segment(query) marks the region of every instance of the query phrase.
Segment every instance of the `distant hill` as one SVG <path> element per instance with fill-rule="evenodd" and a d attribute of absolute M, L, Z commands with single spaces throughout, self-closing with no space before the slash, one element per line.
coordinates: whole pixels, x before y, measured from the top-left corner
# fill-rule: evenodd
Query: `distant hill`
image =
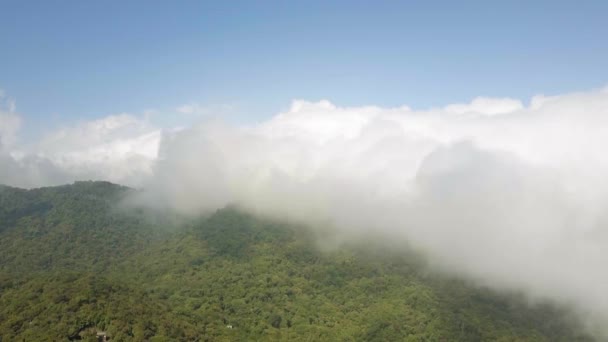
<path fill-rule="evenodd" d="M 124 209 L 117 205 L 132 189 L 105 182 L 78 182 L 72 185 L 26 190 L 0 186 L 0 341 L 60 341 L 75 340 L 98 341 L 98 333 L 113 341 L 525 341 L 592 341 L 567 312 L 547 304 L 530 307 L 519 296 L 498 294 L 486 289 L 473 287 L 462 281 L 429 274 L 420 258 L 408 253 L 384 252 L 374 247 L 348 246 L 329 252 L 318 252 L 311 233 L 305 229 L 252 217 L 233 208 L 222 209 L 207 217 L 186 219 L 172 213 L 154 214 L 141 209 Z"/>

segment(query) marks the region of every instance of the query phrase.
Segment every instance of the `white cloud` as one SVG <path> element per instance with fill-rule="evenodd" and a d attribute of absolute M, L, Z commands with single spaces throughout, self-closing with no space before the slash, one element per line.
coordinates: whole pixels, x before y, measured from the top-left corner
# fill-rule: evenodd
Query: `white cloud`
<path fill-rule="evenodd" d="M 21 118 L 15 113 L 16 109 L 15 101 L 11 98 L 7 98 L 3 91 L 0 88 L 0 151 L 9 147 L 16 142 L 16 135 L 21 125 Z"/>
<path fill-rule="evenodd" d="M 471 113 L 475 113 L 489 115 L 493 115 L 510 113 L 522 109 L 523 105 L 519 100 L 508 98 L 499 98 L 477 97 L 468 104 L 453 104 L 445 107 L 445 112 L 460 114 Z"/>
<path fill-rule="evenodd" d="M 244 127 L 216 124 L 201 125 L 177 133 L 163 143 L 159 161 L 147 186 L 149 201 L 170 205 L 185 212 L 199 213 L 234 203 L 254 212 L 331 229 L 337 239 L 355 239 L 373 236 L 393 241 L 406 241 L 425 252 L 436 268 L 466 276 L 491 287 L 524 290 L 533 298 L 549 298 L 573 305 L 580 312 L 593 318 L 592 322 L 606 322 L 608 318 L 608 296 L 605 291 L 608 278 L 605 266 L 608 262 L 608 190 L 605 176 L 608 171 L 608 156 L 603 149 L 608 143 L 608 94 L 603 90 L 533 100 L 530 107 L 523 107 L 520 101 L 508 99 L 475 99 L 468 105 L 454 105 L 427 111 L 415 111 L 408 108 L 338 107 L 327 101 L 316 102 L 295 101 L 288 111 L 260 124 Z"/>
<path fill-rule="evenodd" d="M 36 150 L 39 155 L 50 157 L 58 160 L 68 155 L 74 154 L 78 155 L 78 160 L 90 162 L 101 159 L 106 160 L 122 159 L 132 154 L 137 154 L 149 159 L 157 158 L 158 140 L 153 138 L 159 134 L 159 130 L 153 127 L 144 120 L 128 114 L 110 116 L 100 119 L 79 124 L 74 126 L 61 129 L 43 138 Z"/>
<path fill-rule="evenodd" d="M 221 105 L 202 105 L 195 102 L 184 104 L 175 108 L 176 112 L 187 115 L 192 115 L 201 117 L 204 116 L 215 115 L 215 116 L 229 112 L 233 109 L 233 106 L 225 104 Z"/>
<path fill-rule="evenodd" d="M 176 108 L 176 111 L 180 113 L 187 114 L 192 114 L 198 111 L 199 111 L 199 105 L 197 104 L 186 104 Z"/>
<path fill-rule="evenodd" d="M 157 157 L 158 149 L 161 137 L 161 130 L 152 126 L 144 119 L 127 114 L 119 114 L 62 128 L 42 137 L 39 141 L 20 147 L 8 145 L 0 157 L 3 161 L 0 170 L 0 182 L 11 185 L 27 187 L 62 184 L 76 180 L 100 179 L 132 185 L 139 185 L 143 177 L 151 175 L 152 165 Z M 0 112 L 0 134 L 5 126 L 13 140 L 19 125 L 5 125 Z M 20 122 L 19 116 L 11 112 L 11 122 Z"/>
<path fill-rule="evenodd" d="M 234 203 L 256 213 L 305 223 L 330 230 L 336 241 L 374 237 L 393 242 L 404 241 L 425 252 L 435 268 L 465 276 L 493 288 L 522 290 L 534 298 L 549 298 L 570 305 L 596 323 L 608 322 L 608 272 L 604 271 L 608 260 L 608 157 L 603 148 L 608 145 L 608 90 L 533 98 L 527 108 L 519 100 L 478 98 L 469 103 L 422 111 L 407 108 L 339 107 L 328 101 L 312 102 L 296 100 L 289 110 L 257 125 L 233 126 L 215 121 L 163 134 L 144 119 L 129 115 L 118 115 L 66 128 L 44 138 L 18 160 L 0 156 L 0 182 L 4 182 L 18 172 L 17 184 L 42 184 L 90 177 L 146 186 L 144 199 L 155 205 L 167 205 L 187 213 L 197 214 Z"/>

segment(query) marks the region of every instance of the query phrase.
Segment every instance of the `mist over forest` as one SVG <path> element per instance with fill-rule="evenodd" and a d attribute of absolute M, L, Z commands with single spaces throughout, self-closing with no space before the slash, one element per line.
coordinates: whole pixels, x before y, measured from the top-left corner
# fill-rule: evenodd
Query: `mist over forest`
<path fill-rule="evenodd" d="M 308 233 L 311 246 L 324 255 L 372 242 L 377 250 L 387 250 L 391 256 L 423 260 L 419 270 L 442 279 L 456 279 L 472 289 L 486 289 L 496 296 L 515 296 L 526 311 L 546 304 L 564 311 L 591 336 L 601 336 L 608 312 L 608 299 L 604 290 L 607 235 L 602 233 L 606 223 L 605 207 L 608 191 L 603 181 L 608 161 L 600 149 L 607 137 L 608 92 L 603 90 L 549 97 L 536 97 L 526 106 L 515 100 L 480 98 L 470 103 L 426 111 L 414 111 L 406 107 L 388 109 L 376 107 L 340 108 L 328 102 L 295 101 L 289 110 L 267 121 L 249 126 L 235 126 L 215 120 L 174 131 L 157 131 L 146 122 L 130 116 L 109 117 L 51 134 L 29 150 L 6 138 L 2 181 L 9 185 L 31 187 L 61 183 L 71 179 L 104 178 L 136 187 L 115 204 L 123 210 L 145 212 L 151 217 L 180 217 L 179 222 L 211 217 L 228 208 L 252 216 L 251 220 L 269 220 Z M 47 224 L 47 209 L 40 211 L 26 203 L 22 209 L 4 207 L 6 231 L 25 234 L 18 229 L 49 229 L 47 235 L 58 222 Z M 18 193 L 36 202 L 47 203 L 35 194 L 70 188 L 64 186 L 34 190 L 3 190 L 5 194 Z M 227 245 L 228 253 L 244 254 L 242 242 Z M 68 224 L 69 229 L 89 229 L 90 222 L 85 219 L 78 224 Z M 240 238 L 240 234 L 226 228 L 227 239 Z M 4 114 L 5 121 L 18 122 L 17 114 Z M 24 257 L 19 247 L 8 259 Z M 173 231 L 176 223 L 166 223 L 165 231 Z M 133 255 L 116 247 L 119 251 L 129 260 Z M 73 195 L 88 197 L 83 191 Z M 140 229 L 151 222 L 143 220 Z"/>
<path fill-rule="evenodd" d="M 604 180 L 608 159 L 600 147 L 608 144 L 608 91 L 600 90 L 549 97 L 536 95 L 526 106 L 514 99 L 478 98 L 467 104 L 454 104 L 421 112 L 408 108 L 338 107 L 327 101 L 315 102 L 295 101 L 287 111 L 259 124 L 238 126 L 213 120 L 178 130 L 159 131 L 144 120 L 124 114 L 65 128 L 42 138 L 37 146 L 21 147 L 6 133 L 2 183 L 27 187 L 58 184 L 74 179 L 106 179 L 141 189 L 126 202 L 156 210 L 171 210 L 190 217 L 207 214 L 231 205 L 261 217 L 312 227 L 319 233 L 318 244 L 328 249 L 371 239 L 388 244 L 410 246 L 426 257 L 431 269 L 501 291 L 521 291 L 531 300 L 551 300 L 571 307 L 591 325 L 601 325 L 608 315 L 608 298 L 604 290 L 608 275 L 603 270 L 608 257 L 603 246 L 608 243 L 605 227 L 608 189 Z M 7 112 L 4 121 L 18 122 L 18 114 Z"/>
<path fill-rule="evenodd" d="M 104 182 L 78 182 L 72 185 L 26 190 L 4 186 L 0 190 L 0 325 L 1 340 L 97 340 L 104 336 L 113 341 L 136 340 L 140 341 L 295 340 L 393 341 L 398 340 L 504 340 L 593 341 L 597 336 L 569 307 L 548 301 L 532 301 L 521 291 L 500 292 L 459 277 L 436 273 L 424 257 L 398 243 L 389 248 L 383 240 L 356 241 L 328 248 L 319 244 L 320 232 L 303 226 L 253 216 L 231 206 L 203 216 L 187 217 L 169 210 L 162 213 L 122 205 L 136 190 Z"/>
<path fill-rule="evenodd" d="M 608 153 L 608 43 L 608 1 L 579 2 L 320 1 L 292 2 L 244 1 L 147 2 L 143 1 L 0 1 L 0 116 L 0 341 L 608 341 Z"/>

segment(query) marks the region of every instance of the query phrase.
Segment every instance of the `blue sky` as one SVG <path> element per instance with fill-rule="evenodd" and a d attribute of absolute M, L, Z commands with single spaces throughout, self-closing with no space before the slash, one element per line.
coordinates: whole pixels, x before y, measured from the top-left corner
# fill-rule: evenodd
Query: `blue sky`
<path fill-rule="evenodd" d="M 56 125 L 124 112 L 139 113 L 149 109 L 166 111 L 189 102 L 211 107 L 231 106 L 234 120 L 246 122 L 262 120 L 286 108 L 294 97 L 310 100 L 328 99 L 339 105 L 363 105 L 396 106 L 406 104 L 417 109 L 468 101 L 477 96 L 515 97 L 525 100 L 536 94 L 553 94 L 602 87 L 608 83 L 608 2 L 575 1 L 569 2 L 488 1 L 446 2 L 432 1 L 301 1 L 212 2 L 192 1 L 0 1 L 0 89 L 16 100 L 18 110 L 30 127 L 37 125 Z"/>

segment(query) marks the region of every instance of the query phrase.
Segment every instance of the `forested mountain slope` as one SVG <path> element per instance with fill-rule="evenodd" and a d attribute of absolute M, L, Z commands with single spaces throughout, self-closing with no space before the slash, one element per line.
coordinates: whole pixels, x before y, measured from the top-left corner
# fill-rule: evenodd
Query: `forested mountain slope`
<path fill-rule="evenodd" d="M 113 341 L 245 341 L 268 340 L 297 341 L 592 341 L 566 312 L 550 305 L 527 306 L 522 298 L 473 287 L 462 281 L 429 274 L 420 258 L 407 253 L 383 252 L 374 247 L 348 246 L 322 253 L 316 247 L 311 233 L 305 229 L 259 219 L 228 207 L 207 217 L 185 220 L 166 213 L 156 216 L 139 209 L 122 209 L 116 204 L 132 190 L 105 182 L 79 182 L 72 185 L 28 190 L 0 187 L 0 341 L 97 340 L 96 333 L 102 331 Z"/>

